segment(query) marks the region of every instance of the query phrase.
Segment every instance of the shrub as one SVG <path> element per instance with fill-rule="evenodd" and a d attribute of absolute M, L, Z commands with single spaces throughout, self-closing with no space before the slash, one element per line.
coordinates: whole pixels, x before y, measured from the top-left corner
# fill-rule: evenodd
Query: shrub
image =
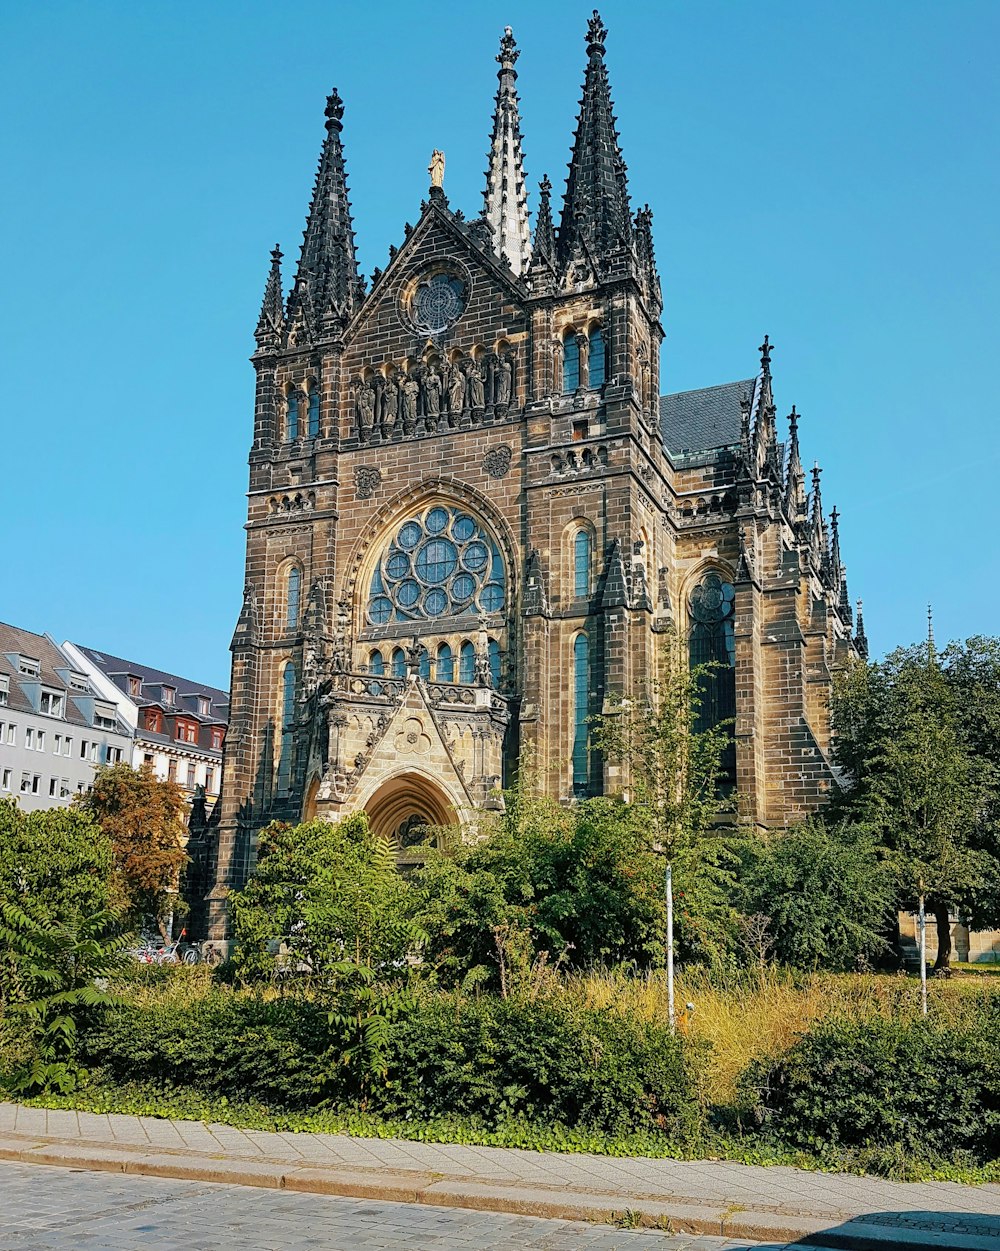
<path fill-rule="evenodd" d="M 828 1148 L 900 1149 L 918 1158 L 970 1156 L 982 1162 L 1000 1155 L 1000 1012 L 995 1001 L 982 1000 L 972 1021 L 956 1025 L 934 1019 L 902 1022 L 874 1019 L 863 1023 L 839 1018 L 817 1025 L 781 1056 L 752 1065 L 741 1086 L 749 1116 L 766 1132 L 787 1145 L 818 1151 Z"/>

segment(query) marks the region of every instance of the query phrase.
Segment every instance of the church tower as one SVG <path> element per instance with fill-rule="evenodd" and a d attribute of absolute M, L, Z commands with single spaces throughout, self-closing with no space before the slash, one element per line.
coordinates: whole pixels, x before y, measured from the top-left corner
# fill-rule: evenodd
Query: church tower
<path fill-rule="evenodd" d="M 337 818 L 362 809 L 406 864 L 427 825 L 472 829 L 528 750 L 540 785 L 561 801 L 618 790 L 626 780 L 592 748 L 587 719 L 642 683 L 667 628 L 688 639 L 693 661 L 715 660 L 720 669 L 702 716 L 734 725 L 728 767 L 746 818 L 763 826 L 786 824 L 815 808 L 831 783 L 827 700 L 833 669 L 856 649 L 836 512 L 825 518 L 817 468 L 807 495 L 794 407 L 787 442 L 778 441 L 768 338 L 755 377 L 687 393 L 660 396 L 661 293 L 648 206 L 633 212 L 606 64 L 606 29 L 596 12 L 588 24 L 583 87 L 563 201 L 554 209 L 552 182 L 542 178 L 532 234 L 529 226 L 516 71 L 518 50 L 509 27 L 502 37 L 482 213 L 469 221 L 445 194 L 443 154 L 434 152 L 419 217 L 367 285 L 358 272 L 342 142 L 344 105 L 335 91 L 326 102 L 326 132 L 295 278 L 284 297 L 280 249 L 273 250 L 252 358 L 257 377 L 244 600 L 233 640 L 232 711 L 207 913 L 213 936 L 225 937 L 227 891 L 243 884 L 253 864 L 256 832 L 271 819 Z"/>

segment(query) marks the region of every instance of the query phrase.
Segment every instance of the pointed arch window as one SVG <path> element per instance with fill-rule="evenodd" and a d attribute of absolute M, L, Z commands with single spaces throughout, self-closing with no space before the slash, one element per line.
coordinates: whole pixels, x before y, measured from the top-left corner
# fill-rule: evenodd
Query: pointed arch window
<path fill-rule="evenodd" d="M 576 795 L 586 794 L 589 780 L 589 754 L 588 749 L 589 729 L 587 720 L 589 713 L 590 665 L 589 642 L 587 634 L 582 633 L 576 636 L 573 647 L 573 721 L 572 776 L 573 790 Z"/>
<path fill-rule="evenodd" d="M 290 389 L 286 396 L 286 407 L 285 416 L 287 441 L 297 440 L 299 436 L 298 425 L 298 411 L 297 396 L 294 389 Z"/>
<path fill-rule="evenodd" d="M 451 684 L 454 680 L 454 659 L 451 647 L 446 643 L 442 643 L 437 650 L 435 670 L 435 677 L 438 682 Z"/>
<path fill-rule="evenodd" d="M 701 682 L 701 704 L 694 725 L 696 732 L 703 732 L 735 717 L 736 705 L 734 618 L 735 587 L 714 570 L 709 570 L 691 591 L 688 604 L 690 617 L 689 656 L 691 665 L 714 665 Z M 735 783 L 735 749 L 734 728 L 730 724 L 730 744 L 723 756 L 722 764 L 725 781 Z"/>
<path fill-rule="evenodd" d="M 590 593 L 590 576 L 591 554 L 590 534 L 582 529 L 577 532 L 574 542 L 574 596 L 578 598 L 587 598 Z"/>
<path fill-rule="evenodd" d="M 295 715 L 295 700 L 297 677 L 294 661 L 287 661 L 283 669 L 281 680 L 280 740 L 277 781 L 279 791 L 287 791 L 291 785 L 293 738 Z"/>
<path fill-rule="evenodd" d="M 563 370 L 562 387 L 563 393 L 572 393 L 578 389 L 580 380 L 580 353 L 575 331 L 569 330 L 563 340 Z"/>
<path fill-rule="evenodd" d="M 404 651 L 400 648 L 395 648 L 392 654 L 391 661 L 391 669 L 392 677 L 401 679 L 406 677 L 406 659 Z"/>
<path fill-rule="evenodd" d="M 502 663 L 499 642 L 491 637 L 488 641 L 488 660 L 492 686 L 495 690 L 499 690 L 501 686 Z"/>
<path fill-rule="evenodd" d="M 297 629 L 299 622 L 301 590 L 301 572 L 298 567 L 293 565 L 288 570 L 286 577 L 286 628 L 292 630 Z"/>
<path fill-rule="evenodd" d="M 375 649 L 369 655 L 367 667 L 369 673 L 376 677 L 384 677 L 385 673 L 385 663 L 381 650 Z M 382 694 L 383 689 L 381 683 L 377 682 L 371 682 L 368 687 L 369 693 L 376 696 Z"/>
<path fill-rule="evenodd" d="M 605 343 L 603 329 L 598 327 L 592 330 L 589 337 L 588 365 L 589 369 L 589 385 L 593 388 L 601 387 L 605 383 L 606 369 Z"/>
<path fill-rule="evenodd" d="M 459 683 L 472 685 L 475 681 L 476 658 L 474 645 L 467 640 L 461 644 L 459 656 Z"/>
<path fill-rule="evenodd" d="M 319 436 L 320 428 L 320 398 L 317 384 L 313 382 L 308 394 L 308 438 L 315 438 Z"/>
<path fill-rule="evenodd" d="M 429 650 L 424 646 L 421 650 L 418 663 L 418 673 L 421 678 L 426 681 L 430 681 L 431 669 L 431 659 Z"/>

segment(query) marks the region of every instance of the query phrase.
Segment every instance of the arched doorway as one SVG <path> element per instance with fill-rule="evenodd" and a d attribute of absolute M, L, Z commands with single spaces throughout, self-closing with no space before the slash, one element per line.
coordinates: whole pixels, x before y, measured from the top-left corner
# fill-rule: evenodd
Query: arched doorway
<path fill-rule="evenodd" d="M 445 827 L 458 825 L 455 809 L 443 792 L 432 780 L 418 773 L 407 773 L 389 779 L 381 785 L 364 805 L 372 832 L 395 847 L 398 866 L 403 870 L 422 864 L 427 827 Z"/>

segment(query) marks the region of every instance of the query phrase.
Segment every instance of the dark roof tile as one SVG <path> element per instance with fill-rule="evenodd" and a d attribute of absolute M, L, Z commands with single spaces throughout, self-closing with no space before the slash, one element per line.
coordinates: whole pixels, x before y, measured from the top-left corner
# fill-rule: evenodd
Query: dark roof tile
<path fill-rule="evenodd" d="M 738 445 L 740 438 L 740 399 L 753 393 L 755 379 L 748 379 L 701 389 L 667 395 L 660 398 L 660 419 L 664 442 L 671 454 L 694 454 Z"/>

